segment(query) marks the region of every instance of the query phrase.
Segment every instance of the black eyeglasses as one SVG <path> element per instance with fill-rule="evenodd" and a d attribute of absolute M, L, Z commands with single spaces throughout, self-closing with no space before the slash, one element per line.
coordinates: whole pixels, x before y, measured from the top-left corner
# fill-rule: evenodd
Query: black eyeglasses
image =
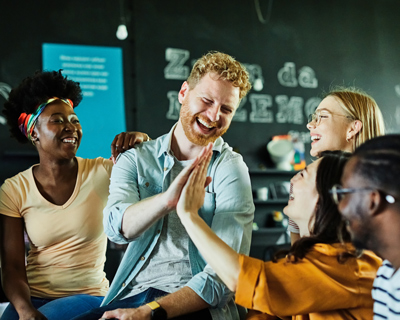
<path fill-rule="evenodd" d="M 331 195 L 334 202 L 338 205 L 342 199 L 343 199 L 345 194 L 352 193 L 370 191 L 377 190 L 373 188 L 343 188 L 341 185 L 337 184 L 331 188 L 329 192 Z M 395 203 L 395 199 L 392 195 L 386 194 L 383 191 L 379 190 L 378 191 L 384 195 L 387 202 L 390 203 Z"/>

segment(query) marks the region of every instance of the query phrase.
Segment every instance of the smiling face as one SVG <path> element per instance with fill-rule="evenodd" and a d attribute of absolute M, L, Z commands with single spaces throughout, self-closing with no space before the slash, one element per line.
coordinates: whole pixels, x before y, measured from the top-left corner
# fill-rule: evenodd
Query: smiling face
<path fill-rule="evenodd" d="M 37 139 L 35 143 L 39 152 L 40 156 L 46 156 L 58 159 L 70 159 L 74 158 L 80 144 L 82 136 L 82 129 L 77 116 L 72 108 L 60 100 L 58 100 L 45 107 L 39 118 L 33 134 L 33 138 Z"/>
<path fill-rule="evenodd" d="M 369 192 L 356 192 L 350 193 L 344 195 L 338 206 L 338 208 L 343 218 L 346 222 L 347 228 L 350 234 L 355 247 L 359 249 L 369 249 L 374 250 L 375 248 L 373 238 L 373 230 L 371 227 L 371 219 L 367 213 L 369 201 L 368 202 Z M 343 172 L 341 182 L 343 188 L 352 188 L 356 189 L 368 187 L 368 183 L 358 175 L 354 173 L 357 165 L 357 158 L 352 157 L 346 165 Z"/>
<path fill-rule="evenodd" d="M 322 152 L 328 150 L 339 150 L 352 152 L 353 146 L 352 141 L 346 141 L 347 136 L 352 124 L 352 120 L 347 118 L 345 113 L 338 98 L 331 96 L 327 96 L 319 105 L 315 112 L 321 116 L 320 122 L 317 126 L 315 121 L 312 121 L 307 124 L 307 128 L 310 130 L 311 140 L 312 140 L 310 154 L 315 157 L 318 156 Z"/>
<path fill-rule="evenodd" d="M 185 81 L 179 93 L 179 100 L 182 104 L 181 108 L 180 119 L 184 132 L 188 140 L 195 145 L 204 146 L 210 142 L 214 142 L 217 138 L 221 136 L 228 130 L 235 112 L 240 102 L 239 95 L 239 88 L 232 85 L 229 81 L 218 79 L 217 75 L 213 73 L 208 73 L 198 82 L 194 88 L 190 89 L 188 84 Z"/>
<path fill-rule="evenodd" d="M 309 222 L 315 211 L 319 196 L 316 187 L 316 179 L 318 166 L 321 160 L 322 159 L 318 159 L 294 176 L 291 180 L 291 191 L 288 204 L 283 210 L 285 214 L 293 220 L 299 225 L 301 234 L 306 235 L 309 231 Z"/>

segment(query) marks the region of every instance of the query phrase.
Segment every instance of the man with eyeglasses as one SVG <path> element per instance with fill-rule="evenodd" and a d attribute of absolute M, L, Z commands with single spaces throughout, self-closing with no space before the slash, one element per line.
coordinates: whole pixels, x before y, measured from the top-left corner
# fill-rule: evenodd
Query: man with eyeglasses
<path fill-rule="evenodd" d="M 400 266 L 400 135 L 388 135 L 372 139 L 366 142 L 357 149 L 346 165 L 341 179 L 342 185 L 333 187 L 330 192 L 348 226 L 355 246 L 361 249 L 370 249 L 385 260 L 377 273 L 372 292 L 374 303 L 374 319 L 400 319 L 400 274 L 398 270 Z"/>

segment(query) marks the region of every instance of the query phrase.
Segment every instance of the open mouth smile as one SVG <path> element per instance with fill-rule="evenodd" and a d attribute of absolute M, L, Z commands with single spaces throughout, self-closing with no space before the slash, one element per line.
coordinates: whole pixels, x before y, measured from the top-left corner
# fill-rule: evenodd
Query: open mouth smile
<path fill-rule="evenodd" d="M 294 200 L 295 198 L 293 192 L 293 185 L 291 182 L 290 187 L 289 198 L 289 202 L 290 200 Z"/>
<path fill-rule="evenodd" d="M 73 145 L 77 144 L 77 139 L 75 138 L 66 138 L 62 139 L 63 144 L 64 143 L 66 143 L 75 144 Z"/>
<path fill-rule="evenodd" d="M 312 143 L 318 142 L 322 137 L 321 136 L 321 135 L 311 135 L 311 139 Z"/>
<path fill-rule="evenodd" d="M 196 118 L 196 121 L 198 126 L 204 134 L 205 133 L 209 133 L 213 130 L 217 128 L 216 127 L 206 122 L 206 121 L 199 118 Z"/>

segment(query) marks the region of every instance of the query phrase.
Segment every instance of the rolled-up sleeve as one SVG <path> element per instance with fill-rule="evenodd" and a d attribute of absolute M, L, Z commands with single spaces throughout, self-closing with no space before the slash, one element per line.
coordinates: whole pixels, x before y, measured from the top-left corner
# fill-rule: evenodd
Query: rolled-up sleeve
<path fill-rule="evenodd" d="M 119 244 L 124 244 L 132 241 L 125 238 L 121 232 L 123 216 L 127 208 L 133 204 L 137 203 L 140 199 L 138 188 L 137 170 L 136 163 L 136 153 L 134 149 L 132 149 L 120 155 L 117 162 L 112 169 L 111 178 L 108 201 L 103 213 L 103 222 L 105 232 L 110 240 Z"/>
<path fill-rule="evenodd" d="M 281 317 L 302 314 L 323 312 L 341 309 L 364 308 L 372 308 L 373 303 L 370 292 L 372 288 L 372 283 L 375 276 L 375 271 L 379 264 L 379 260 L 373 257 L 365 256 L 358 259 L 350 258 L 344 263 L 339 263 L 336 255 L 324 255 L 312 249 L 307 256 L 296 263 L 289 262 L 284 258 L 279 260 L 275 263 L 270 261 L 266 262 L 253 258 L 241 255 L 239 261 L 241 268 L 238 281 L 236 299 L 236 303 L 250 309 L 254 309 L 265 313 Z"/>
<path fill-rule="evenodd" d="M 250 250 L 250 246 L 252 229 L 252 224 L 254 216 L 254 206 L 248 169 L 240 156 L 233 156 L 225 162 L 220 164 L 214 176 L 215 209 L 211 224 L 212 230 L 227 244 L 236 251 L 244 254 L 248 254 Z M 193 290 L 204 300 L 213 307 L 222 308 L 233 297 L 234 293 L 230 291 L 226 285 L 222 282 L 211 267 L 207 265 L 202 272 L 198 273 L 188 282 L 187 286 Z"/>

